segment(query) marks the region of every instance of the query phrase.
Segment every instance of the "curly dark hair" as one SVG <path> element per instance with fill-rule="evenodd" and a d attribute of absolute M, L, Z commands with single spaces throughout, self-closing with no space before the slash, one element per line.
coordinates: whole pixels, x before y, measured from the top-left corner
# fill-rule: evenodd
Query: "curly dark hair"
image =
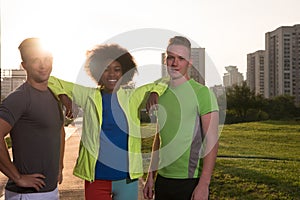
<path fill-rule="evenodd" d="M 121 65 L 123 75 L 121 85 L 127 84 L 132 80 L 134 75 L 137 71 L 137 66 L 135 60 L 132 55 L 128 51 L 128 50 L 124 48 L 117 44 L 100 44 L 102 45 L 97 45 L 92 49 L 87 51 L 86 55 L 86 59 L 84 67 L 87 73 L 99 86 L 101 85 L 100 80 L 102 75 L 104 71 L 107 67 L 112 61 L 118 61 Z"/>

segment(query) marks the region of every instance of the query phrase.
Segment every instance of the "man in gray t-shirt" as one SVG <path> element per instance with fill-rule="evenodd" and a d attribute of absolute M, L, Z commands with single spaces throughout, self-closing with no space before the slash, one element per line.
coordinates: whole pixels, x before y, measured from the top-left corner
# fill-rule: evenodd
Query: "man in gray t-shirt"
<path fill-rule="evenodd" d="M 26 198 L 32 199 L 34 197 L 40 199 L 58 199 L 57 183 L 62 181 L 63 156 L 64 144 L 64 136 L 63 117 L 60 104 L 47 86 L 49 77 L 52 69 L 52 55 L 48 52 L 41 48 L 39 39 L 35 38 L 28 38 L 23 41 L 19 47 L 22 59 L 22 65 L 27 73 L 27 81 L 9 95 L 5 99 L 0 106 L 0 169 L 9 179 L 5 189 L 5 193 L 6 199 L 12 199 L 12 196 L 19 199 Z M 13 161 L 12 163 L 3 137 L 10 133 L 12 144 Z"/>

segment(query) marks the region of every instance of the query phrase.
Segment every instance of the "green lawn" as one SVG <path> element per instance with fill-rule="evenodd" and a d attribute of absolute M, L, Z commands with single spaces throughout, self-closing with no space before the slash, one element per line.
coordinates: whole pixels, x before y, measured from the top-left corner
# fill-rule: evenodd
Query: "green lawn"
<path fill-rule="evenodd" d="M 300 199 L 300 122 L 287 122 L 267 121 L 265 122 L 257 122 L 226 125 L 223 127 L 220 137 L 220 146 L 216 165 L 211 184 L 211 199 L 239 199 L 243 200 L 252 199 Z M 145 125 L 142 130 L 143 136 L 143 153 L 151 151 L 152 136 L 155 131 L 155 126 Z M 145 167 L 147 169 L 147 161 Z"/>

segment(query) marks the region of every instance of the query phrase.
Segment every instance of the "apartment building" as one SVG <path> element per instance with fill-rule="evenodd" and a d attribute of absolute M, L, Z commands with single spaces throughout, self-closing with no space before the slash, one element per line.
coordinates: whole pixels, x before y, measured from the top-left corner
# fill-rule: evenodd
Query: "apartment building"
<path fill-rule="evenodd" d="M 247 54 L 247 85 L 249 86 L 250 90 L 255 92 L 255 94 L 259 94 L 264 95 L 265 88 L 264 81 L 265 59 L 265 52 L 266 51 L 262 50 L 255 51 L 257 52 Z"/>
<path fill-rule="evenodd" d="M 1 69 L 1 100 L 7 96 L 10 92 L 14 90 L 19 86 L 26 81 L 26 71 L 22 69 Z"/>
<path fill-rule="evenodd" d="M 267 32 L 265 35 L 265 46 L 266 50 L 264 78 L 265 78 L 265 97 L 269 98 L 281 95 L 287 94 L 295 97 L 296 104 L 300 104 L 300 24 L 292 26 L 282 26 L 271 32 Z"/>
<path fill-rule="evenodd" d="M 243 74 L 239 72 L 237 66 L 226 66 L 225 68 L 227 72 L 227 73 L 224 74 L 223 79 L 223 83 L 225 87 L 230 87 L 234 85 L 241 85 L 243 83 L 244 79 Z"/>

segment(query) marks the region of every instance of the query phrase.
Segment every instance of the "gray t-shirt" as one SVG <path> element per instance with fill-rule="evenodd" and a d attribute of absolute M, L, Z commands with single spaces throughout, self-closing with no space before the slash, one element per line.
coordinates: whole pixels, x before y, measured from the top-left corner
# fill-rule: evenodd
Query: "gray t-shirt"
<path fill-rule="evenodd" d="M 46 192 L 54 190 L 57 186 L 57 180 L 59 168 L 60 142 L 61 129 L 63 122 L 63 117 L 60 105 L 50 90 L 44 91 L 37 90 L 27 83 L 24 83 L 7 97 L 0 106 L 0 117 L 9 123 L 13 127 L 10 133 L 12 141 L 13 163 L 21 174 L 26 174 L 41 173 L 46 177 L 44 180 L 46 184 L 39 192 Z M 7 190 L 19 193 L 28 193 L 37 192 L 34 188 L 23 188 L 19 187 L 11 180 L 9 180 L 6 186 Z"/>

